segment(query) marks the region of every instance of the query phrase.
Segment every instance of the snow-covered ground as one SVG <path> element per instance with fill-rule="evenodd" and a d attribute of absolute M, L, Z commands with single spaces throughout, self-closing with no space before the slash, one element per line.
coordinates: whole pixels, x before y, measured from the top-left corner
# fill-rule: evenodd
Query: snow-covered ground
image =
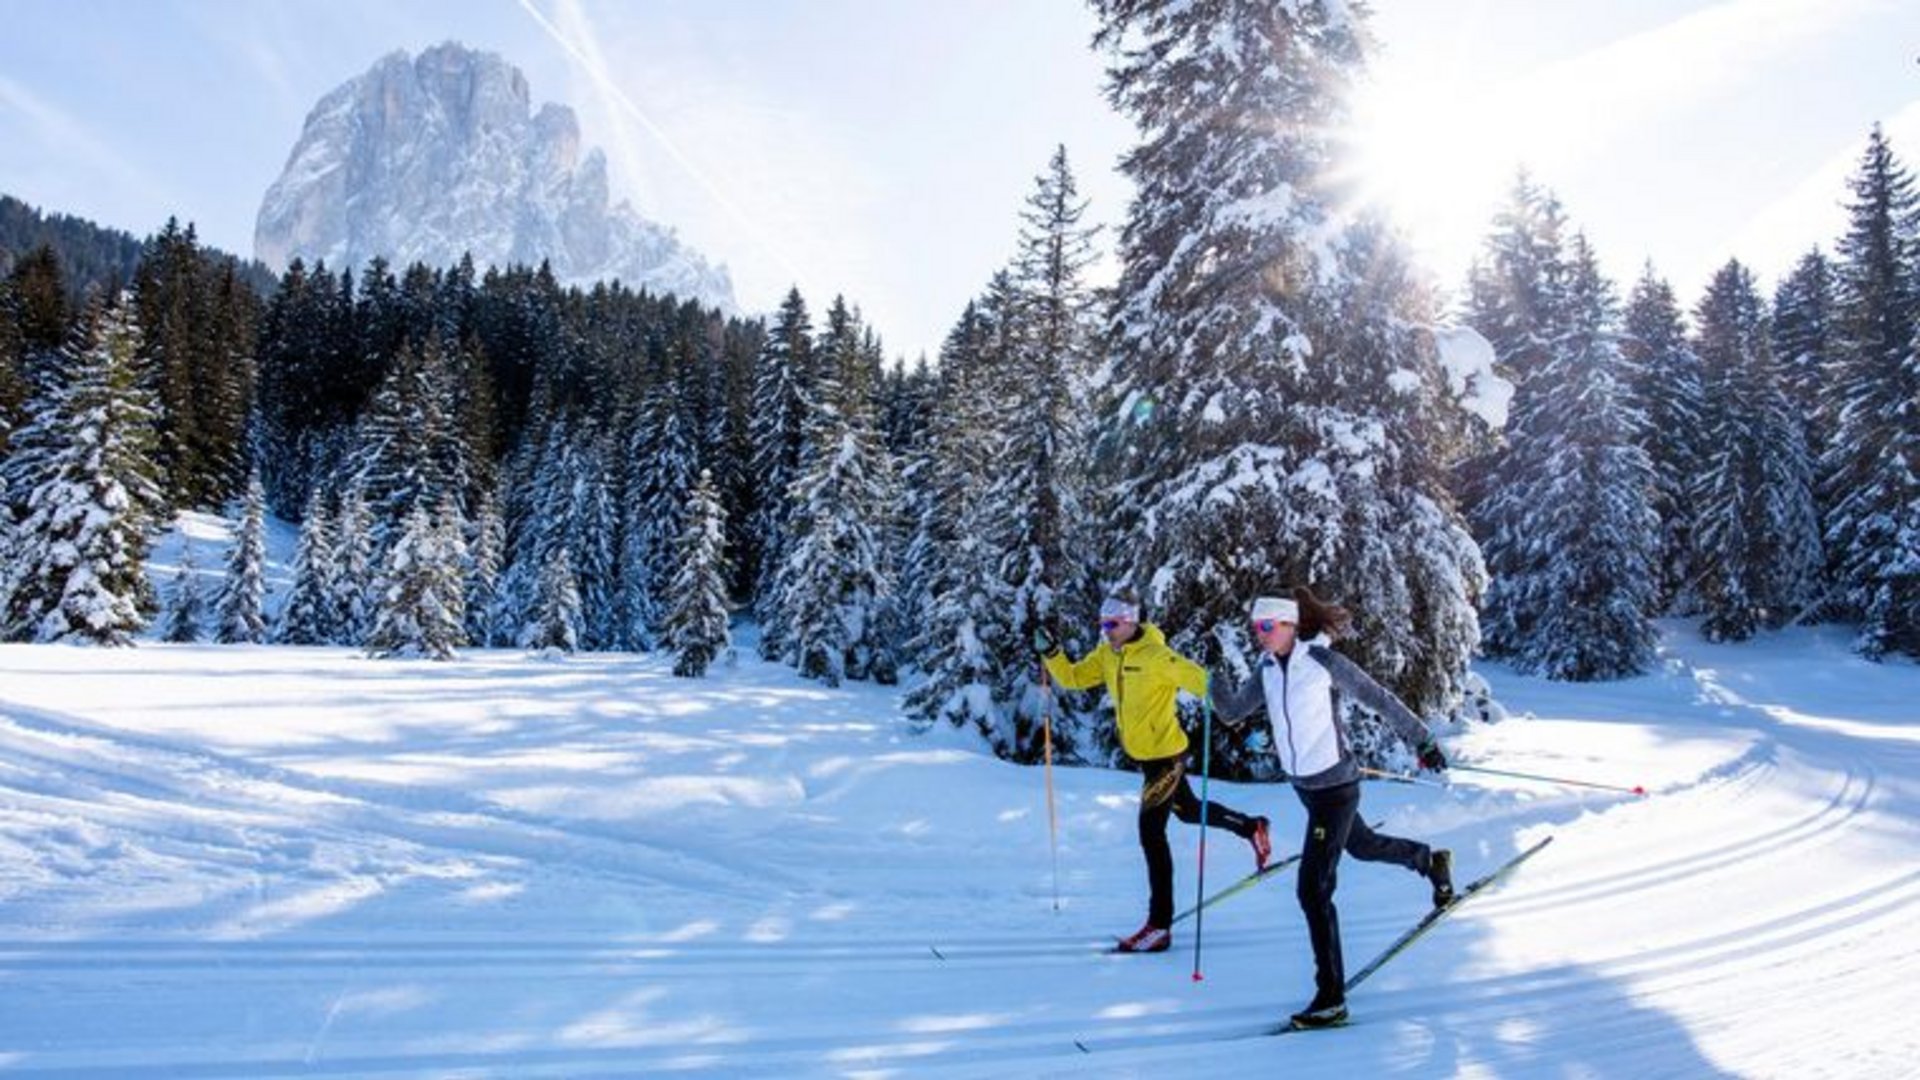
<path fill-rule="evenodd" d="M 1646 800 L 1456 773 L 1449 789 L 1369 784 L 1363 810 L 1392 831 L 1454 847 L 1463 881 L 1541 835 L 1556 841 L 1497 891 L 1473 902 L 1356 992 L 1348 1030 L 1210 1042 L 1285 1015 L 1309 996 L 1311 961 L 1289 874 L 1209 910 L 1198 984 L 1188 926 L 1160 957 L 1102 956 L 1102 942 L 1138 926 L 1145 907 L 1131 775 L 1087 768 L 1058 771 L 1060 909 L 1056 911 L 1042 772 L 996 762 L 958 732 L 909 733 L 890 689 L 825 689 L 749 657 L 690 682 L 656 658 L 592 657 L 553 662 L 497 651 L 446 664 L 368 661 L 342 649 L 146 645 L 134 650 L 0 646 L 0 1075 L 64 1077 L 827 1075 L 1436 1076 L 1904 1076 L 1920 1057 L 1920 668 L 1857 661 L 1838 630 L 1799 630 L 1738 647 L 1712 646 L 1671 624 L 1659 674 L 1607 686 L 1561 686 L 1485 671 L 1516 718 L 1450 739 L 1460 760 L 1649 788 Z M 1425 883 L 1401 870 L 1347 862 L 1339 895 L 1351 968 L 1423 911 Z M 1279 852 L 1295 850 L 1302 813 L 1286 787 L 1214 784 L 1216 798 L 1274 819 Z M 1208 885 L 1225 884 L 1251 864 L 1244 844 L 1212 834 Z M 1194 890 L 1195 831 L 1173 826 L 1182 907 Z"/>

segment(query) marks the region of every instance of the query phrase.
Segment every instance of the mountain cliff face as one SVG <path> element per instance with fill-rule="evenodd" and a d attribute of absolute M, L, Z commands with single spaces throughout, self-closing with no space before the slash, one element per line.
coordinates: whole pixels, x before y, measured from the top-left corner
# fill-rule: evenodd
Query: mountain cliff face
<path fill-rule="evenodd" d="M 525 77 L 499 57 L 447 43 L 412 58 L 398 51 L 325 96 L 312 111 L 282 173 L 265 196 L 256 224 L 255 256 L 279 272 L 294 258 L 357 269 L 378 254 L 400 268 L 415 261 L 450 267 L 469 251 L 478 266 L 549 261 L 556 278 L 570 285 L 617 278 L 626 284 L 735 310 L 729 274 L 680 242 L 670 230 L 641 218 L 626 202 L 609 205 L 606 159 L 597 147 L 582 153 L 578 123 L 571 109 L 550 103 L 533 112 Z"/>

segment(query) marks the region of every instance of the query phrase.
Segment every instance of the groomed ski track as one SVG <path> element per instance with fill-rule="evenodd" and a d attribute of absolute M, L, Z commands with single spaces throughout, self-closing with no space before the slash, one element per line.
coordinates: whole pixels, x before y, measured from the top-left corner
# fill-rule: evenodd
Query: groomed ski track
<path fill-rule="evenodd" d="M 1858 662 L 1837 630 L 1797 631 L 1750 646 L 1716 647 L 1671 624 L 1660 672 L 1621 684 L 1568 687 L 1486 671 L 1517 718 L 1450 739 L 1455 756 L 1520 769 L 1647 785 L 1647 800 L 1460 776 L 1449 791 L 1369 784 L 1363 811 L 1390 831 L 1452 846 L 1464 881 L 1550 831 L 1556 842 L 1521 871 L 1458 912 L 1355 992 L 1353 1027 L 1271 1040 L 1213 1041 L 1281 1019 L 1308 996 L 1311 965 L 1289 875 L 1208 909 L 1204 983 L 1191 983 L 1191 927 L 1159 957 L 1100 956 L 1102 943 L 1137 924 L 1145 897 L 1132 819 L 1135 776 L 1060 769 L 1062 911 L 1054 913 L 1040 775 L 992 761 L 957 733 L 906 734 L 891 690 L 826 690 L 746 658 L 707 681 L 674 680 L 655 659 L 583 658 L 557 664 L 486 652 L 454 665 L 365 662 L 341 650 L 144 647 L 136 651 L 0 648 L 0 1077 L 1060 1075 L 1896 1076 L 1920 1055 L 1909 1021 L 1920 995 L 1920 669 Z M 1362 963 L 1423 911 L 1426 884 L 1400 870 L 1345 862 L 1340 909 L 1349 963 Z M 1297 847 L 1299 805 L 1285 787 L 1213 784 L 1216 799 L 1273 818 L 1277 855 Z M 1211 881 L 1244 872 L 1245 846 L 1213 834 Z M 1173 826 L 1180 904 L 1191 903 L 1193 830 Z"/>

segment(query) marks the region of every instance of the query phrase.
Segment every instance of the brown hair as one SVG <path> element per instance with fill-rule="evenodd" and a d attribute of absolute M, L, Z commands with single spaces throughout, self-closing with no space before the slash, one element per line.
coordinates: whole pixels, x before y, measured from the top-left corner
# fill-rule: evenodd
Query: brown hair
<path fill-rule="evenodd" d="M 1293 586 L 1292 594 L 1299 608 L 1298 637 L 1303 640 L 1310 639 L 1323 633 L 1336 638 L 1345 634 L 1350 626 L 1351 618 L 1349 613 L 1344 607 L 1319 599 L 1307 585 Z"/>

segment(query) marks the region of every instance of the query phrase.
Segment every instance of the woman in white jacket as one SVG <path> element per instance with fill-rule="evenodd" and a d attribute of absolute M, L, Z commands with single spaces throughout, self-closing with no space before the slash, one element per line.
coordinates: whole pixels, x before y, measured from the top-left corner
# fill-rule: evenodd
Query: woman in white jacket
<path fill-rule="evenodd" d="M 1331 640 L 1348 626 L 1347 611 L 1321 601 L 1305 586 L 1293 589 L 1294 598 L 1261 597 L 1251 609 L 1253 636 L 1264 653 L 1255 677 L 1214 696 L 1215 710 L 1223 721 L 1236 724 L 1264 707 L 1272 729 L 1273 745 L 1308 815 L 1296 891 L 1307 922 L 1315 960 L 1316 994 L 1309 1005 L 1291 1018 L 1298 1027 L 1332 1027 L 1346 1021 L 1345 977 L 1334 897 L 1338 862 L 1343 851 L 1362 861 L 1392 862 L 1424 875 L 1431 883 L 1436 907 L 1452 899 L 1451 853 L 1414 841 L 1373 832 L 1358 815 L 1360 774 L 1341 718 L 1343 694 L 1384 718 L 1417 753 L 1421 766 L 1439 772 L 1447 761 L 1421 722 L 1404 703 L 1331 646 Z"/>

